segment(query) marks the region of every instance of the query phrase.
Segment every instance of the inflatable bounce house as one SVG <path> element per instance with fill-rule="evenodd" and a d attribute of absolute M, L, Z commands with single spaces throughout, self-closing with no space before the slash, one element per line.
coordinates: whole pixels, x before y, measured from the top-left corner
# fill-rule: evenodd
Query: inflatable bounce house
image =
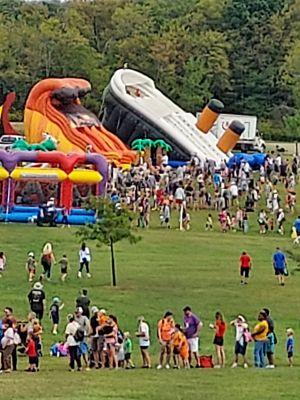
<path fill-rule="evenodd" d="M 117 135 L 126 145 L 131 145 L 136 139 L 143 138 L 154 140 L 165 140 L 172 148 L 170 155 L 170 160 L 183 161 L 189 161 L 191 156 L 197 154 L 199 158 L 203 160 L 208 159 L 213 160 L 218 166 L 223 160 L 227 161 L 234 147 L 245 128 L 241 122 L 233 121 L 220 139 L 216 138 L 210 130 L 225 106 L 218 100 L 211 100 L 197 119 L 194 115 L 183 110 L 156 88 L 152 79 L 142 73 L 126 68 L 116 71 L 112 78 L 103 95 L 102 122 L 104 127 Z"/>
<path fill-rule="evenodd" d="M 1 203 L 0 220 L 7 222 L 31 222 L 38 215 L 39 206 L 48 204 L 49 200 L 54 199 L 54 203 L 57 208 L 58 216 L 56 222 L 60 223 L 62 219 L 62 214 L 68 213 L 68 224 L 82 224 L 95 221 L 94 212 L 81 207 L 90 194 L 97 195 L 104 193 L 107 180 L 107 161 L 102 155 L 94 153 L 86 154 L 71 153 L 67 155 L 57 151 L 48 152 L 36 151 L 16 151 L 10 152 L 0 151 L 0 161 L 2 165 L 0 169 L 0 183 Z"/>

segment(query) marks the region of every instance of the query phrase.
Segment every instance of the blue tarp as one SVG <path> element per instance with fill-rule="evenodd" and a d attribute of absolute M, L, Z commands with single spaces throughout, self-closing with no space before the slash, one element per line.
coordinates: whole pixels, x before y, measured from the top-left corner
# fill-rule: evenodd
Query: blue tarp
<path fill-rule="evenodd" d="M 267 155 L 262 153 L 255 153 L 251 154 L 243 153 L 236 153 L 228 160 L 227 165 L 230 169 L 236 166 L 240 166 L 243 160 L 244 161 L 248 162 L 252 170 L 259 170 L 262 165 L 264 165 Z"/>

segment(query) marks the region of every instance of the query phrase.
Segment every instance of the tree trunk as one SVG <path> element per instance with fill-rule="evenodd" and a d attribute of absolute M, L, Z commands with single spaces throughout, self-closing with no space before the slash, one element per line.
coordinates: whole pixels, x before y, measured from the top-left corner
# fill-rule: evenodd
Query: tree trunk
<path fill-rule="evenodd" d="M 111 258 L 112 275 L 112 285 L 115 286 L 117 285 L 116 280 L 115 262 L 114 251 L 114 246 L 113 241 L 114 240 L 110 239 Z"/>

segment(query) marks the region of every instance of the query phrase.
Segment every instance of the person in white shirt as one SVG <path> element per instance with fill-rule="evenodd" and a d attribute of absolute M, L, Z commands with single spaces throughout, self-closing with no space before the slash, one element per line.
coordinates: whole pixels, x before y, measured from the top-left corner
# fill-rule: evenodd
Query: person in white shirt
<path fill-rule="evenodd" d="M 81 370 L 81 359 L 79 353 L 79 342 L 77 342 L 75 338 L 76 334 L 77 331 L 80 327 L 79 323 L 75 321 L 74 316 L 75 315 L 70 314 L 69 316 L 68 314 L 68 319 L 69 323 L 67 324 L 65 332 L 68 348 L 69 349 L 70 361 L 69 365 L 70 367 L 70 371 L 74 371 L 75 365 L 75 360 L 77 365 L 78 370 Z"/>
<path fill-rule="evenodd" d="M 178 208 L 180 208 L 181 204 L 185 201 L 186 195 L 185 197 L 185 192 L 184 190 L 182 180 L 181 182 L 180 180 L 179 185 L 176 190 L 175 193 L 174 198 L 175 196 L 175 201 L 177 205 Z"/>
<path fill-rule="evenodd" d="M 239 315 L 236 319 L 230 322 L 230 325 L 235 326 L 236 332 L 235 353 L 235 359 L 233 365 L 232 363 L 232 368 L 236 368 L 238 365 L 238 357 L 240 354 L 243 358 L 244 366 L 244 368 L 248 368 L 248 364 L 246 356 L 247 344 L 247 332 L 249 337 L 248 329 L 248 325 L 246 322 L 245 318 L 241 315 Z"/>
<path fill-rule="evenodd" d="M 82 242 L 81 248 L 79 252 L 79 265 L 78 278 L 81 278 L 82 276 L 82 271 L 85 266 L 86 270 L 86 273 L 88 278 L 91 278 L 90 269 L 89 269 L 91 258 L 91 254 L 89 249 L 84 242 L 83 244 Z"/>
<path fill-rule="evenodd" d="M 138 332 L 136 332 L 136 335 L 139 339 L 139 345 L 140 347 L 143 364 L 142 368 L 151 368 L 151 361 L 148 349 L 150 345 L 150 337 L 149 326 L 142 315 L 138 319 Z"/>
<path fill-rule="evenodd" d="M 3 338 L 1 339 L 2 355 L 2 360 L 3 368 L 4 372 L 9 373 L 11 372 L 11 357 L 15 347 L 14 341 L 15 335 L 13 327 L 13 323 L 12 320 L 8 319 L 6 323 L 6 330 L 5 330 Z"/>
<path fill-rule="evenodd" d="M 285 214 L 282 208 L 281 207 L 278 211 L 277 220 L 277 230 L 279 234 L 284 235 L 284 224 L 283 226 L 285 219 Z"/>

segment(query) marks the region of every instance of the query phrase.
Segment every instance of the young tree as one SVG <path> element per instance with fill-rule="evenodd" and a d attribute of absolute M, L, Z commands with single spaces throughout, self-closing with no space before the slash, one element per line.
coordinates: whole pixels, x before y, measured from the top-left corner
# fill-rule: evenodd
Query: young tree
<path fill-rule="evenodd" d="M 116 267 L 114 249 L 114 244 L 124 239 L 128 239 L 131 244 L 137 243 L 142 238 L 133 234 L 132 222 L 134 218 L 134 214 L 125 207 L 115 203 L 108 199 L 100 197 L 91 197 L 89 200 L 87 205 L 89 209 L 94 209 L 96 212 L 97 220 L 94 224 L 90 223 L 79 229 L 75 234 L 85 241 L 92 240 L 97 241 L 97 246 L 106 245 L 110 247 L 111 257 L 112 281 L 112 285 L 116 286 L 117 282 L 116 277 Z"/>

